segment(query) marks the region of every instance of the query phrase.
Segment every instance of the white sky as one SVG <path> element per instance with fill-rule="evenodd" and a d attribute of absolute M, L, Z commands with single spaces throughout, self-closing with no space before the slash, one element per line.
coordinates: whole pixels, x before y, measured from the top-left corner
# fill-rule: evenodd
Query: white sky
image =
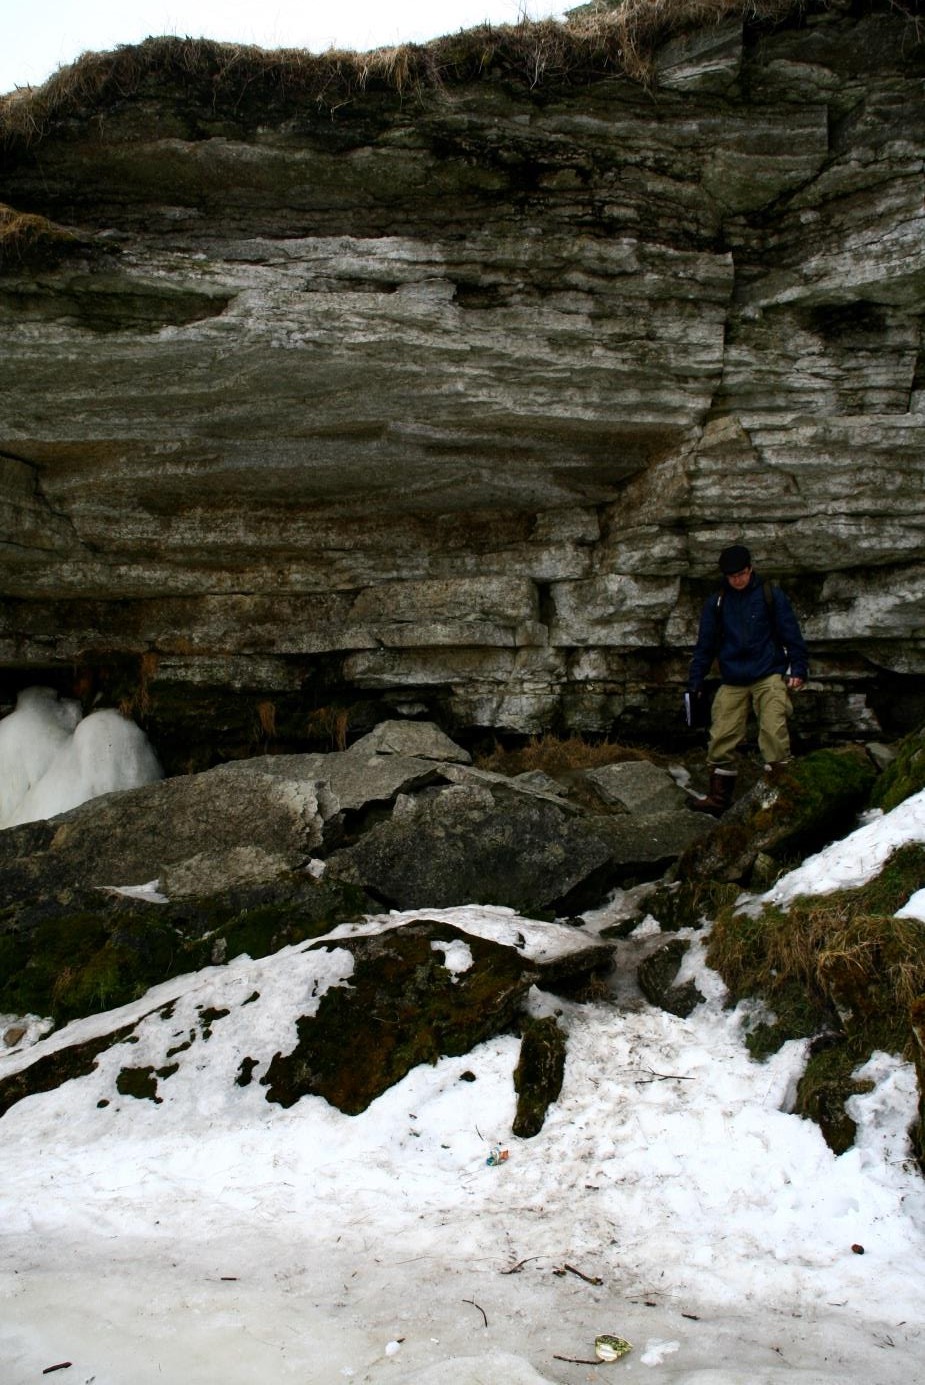
<path fill-rule="evenodd" d="M 560 17 L 564 11 L 551 0 L 388 0 L 337 0 L 271 0 L 263 5 L 250 0 L 107 0 L 30 0 L 0 0 L 0 93 L 21 85 L 39 85 L 61 65 L 69 64 L 84 51 L 106 50 L 153 35 L 171 34 L 253 44 L 267 48 L 296 47 L 318 52 L 333 46 L 361 51 L 405 41 L 421 42 L 484 22 L 515 23 L 524 11 L 529 18 Z"/>

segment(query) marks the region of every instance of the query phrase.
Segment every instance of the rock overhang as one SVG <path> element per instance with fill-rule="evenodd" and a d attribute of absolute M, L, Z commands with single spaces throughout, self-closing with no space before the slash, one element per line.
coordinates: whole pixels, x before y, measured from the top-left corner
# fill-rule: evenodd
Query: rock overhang
<path fill-rule="evenodd" d="M 150 656 L 156 663 L 150 690 L 229 683 L 251 693 L 304 697 L 418 698 L 453 723 L 536 731 L 559 717 L 590 730 L 664 723 L 719 545 L 746 533 L 761 567 L 786 582 L 809 625 L 828 699 L 853 726 L 877 722 L 863 698 L 887 669 L 907 678 L 923 664 L 916 574 L 923 557 L 920 495 L 921 58 L 902 17 L 873 5 L 869 14 L 822 13 L 742 38 L 741 27 L 667 49 L 650 92 L 612 72 L 571 82 L 451 78 L 449 90 L 400 99 L 380 84 L 334 110 L 248 96 L 236 111 L 217 83 L 151 69 L 137 92 L 49 123 L 36 160 L 27 147 L 4 154 L 10 201 L 69 227 L 77 247 L 51 266 L 5 263 L 0 289 L 9 327 L 7 389 L 0 424 L 7 540 L 0 551 L 7 608 L 0 660 L 27 670 Z"/>

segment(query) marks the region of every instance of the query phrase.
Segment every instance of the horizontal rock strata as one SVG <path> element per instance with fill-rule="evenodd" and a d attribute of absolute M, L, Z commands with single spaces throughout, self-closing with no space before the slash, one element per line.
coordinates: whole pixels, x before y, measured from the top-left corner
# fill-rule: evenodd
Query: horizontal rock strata
<path fill-rule="evenodd" d="M 925 273 L 923 49 L 914 26 L 894 6 L 813 7 L 778 26 L 730 23 L 665 44 L 651 90 L 615 74 L 529 81 L 504 66 L 405 97 L 373 85 L 344 103 L 254 97 L 229 73 L 201 82 L 165 63 L 117 99 L 79 101 L 32 142 L 10 138 L 2 154 L 4 199 L 72 237 L 44 261 L 4 254 L 0 284 L 4 363 L 0 392 L 0 657 L 7 683 L 70 677 L 75 664 L 146 716 L 178 766 L 206 716 L 239 742 L 247 730 L 215 692 L 229 689 L 248 710 L 269 698 L 296 743 L 311 709 L 373 702 L 437 715 L 452 725 L 529 732 L 555 726 L 653 735 L 673 712 L 719 547 L 744 536 L 761 568 L 791 592 L 813 652 L 814 681 L 799 710 L 807 734 L 876 733 L 920 716 L 925 665 L 922 350 Z"/>

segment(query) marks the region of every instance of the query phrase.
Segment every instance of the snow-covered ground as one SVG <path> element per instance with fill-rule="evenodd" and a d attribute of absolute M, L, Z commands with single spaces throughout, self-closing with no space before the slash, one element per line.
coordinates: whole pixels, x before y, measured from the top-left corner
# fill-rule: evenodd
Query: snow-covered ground
<path fill-rule="evenodd" d="M 273 1053 L 293 1047 L 296 1019 L 350 974 L 349 952 L 293 949 L 171 980 L 129 1006 L 44 1037 L 36 1019 L 19 1049 L 0 1055 L 0 1078 L 62 1045 L 135 1023 L 127 1042 L 102 1054 L 92 1073 L 15 1105 L 0 1122 L 0 1385 L 25 1385 L 47 1373 L 86 1385 L 246 1385 L 253 1382 L 535 1385 L 629 1378 L 680 1385 L 844 1385 L 911 1385 L 925 1375 L 925 1184 L 911 1159 L 906 1132 L 915 1110 L 914 1072 L 894 1056 L 877 1055 L 867 1069 L 875 1089 L 852 1102 L 859 1142 L 836 1159 L 814 1125 L 788 1113 L 804 1054 L 795 1042 L 761 1066 L 742 1047 L 743 1012 L 724 1010 L 722 982 L 706 970 L 699 938 L 685 963 L 708 999 L 685 1021 L 649 1007 L 634 985 L 636 962 L 660 941 L 657 922 L 649 917 L 621 947 L 610 996 L 583 1007 L 534 991 L 532 1009 L 557 1014 L 569 1037 L 564 1090 L 539 1136 L 526 1141 L 511 1137 L 518 1041 L 507 1036 L 410 1074 L 359 1117 L 344 1116 L 316 1097 L 286 1109 L 268 1103 L 259 1079 Z M 150 772 L 144 745 L 102 712 L 80 722 L 78 709 L 36 689 L 0 727 L 7 822 L 38 804 L 50 813 Z M 867 879 L 896 844 L 925 838 L 925 793 L 816 856 L 774 888 L 776 901 Z M 577 934 L 500 909 L 468 908 L 369 918 L 358 929 L 394 928 L 423 914 L 541 955 Z M 118 1094 L 121 1067 L 178 1067 L 158 1084 L 159 1103 Z M 594 1338 L 605 1333 L 626 1337 L 634 1349 L 616 1364 L 597 1364 Z M 622 895 L 587 917 L 583 934 L 594 935 L 628 907 Z M 456 972 L 470 964 L 465 945 L 448 947 L 444 963 Z M 243 1057 L 258 1060 L 251 1085 L 236 1085 Z M 904 912 L 924 916 L 921 891 Z"/>
<path fill-rule="evenodd" d="M 651 1008 L 636 993 L 631 979 L 637 958 L 659 941 L 651 919 L 623 944 L 611 996 L 586 1006 L 532 992 L 536 1012 L 557 1012 L 569 1035 L 563 1094 L 535 1139 L 511 1138 L 517 1040 L 499 1037 L 467 1055 L 415 1070 L 358 1117 L 344 1116 L 316 1097 L 286 1109 L 268 1103 L 258 1079 L 267 1060 L 295 1040 L 295 1018 L 351 969 L 347 951 L 306 951 L 303 945 L 170 981 L 124 1009 L 81 1021 L 0 1062 L 0 1077 L 54 1046 L 138 1020 L 132 1043 L 104 1053 L 92 1074 L 15 1105 L 2 1120 L 0 1380 L 20 1385 L 67 1361 L 60 1378 L 100 1385 L 391 1382 L 395 1385 L 528 1385 L 630 1378 L 681 1385 L 908 1384 L 925 1376 L 925 1186 L 911 1159 L 906 1132 L 915 1108 L 914 1072 L 893 1056 L 877 1055 L 868 1068 L 875 1090 L 852 1101 L 860 1132 L 857 1147 L 835 1158 L 813 1124 L 788 1113 L 804 1050 L 793 1042 L 763 1066 L 749 1060 L 741 1040 L 742 1012 L 723 1010 L 723 984 L 704 969 L 698 941 L 688 960 L 708 998 L 686 1021 Z M 556 930 L 504 910 L 472 907 L 428 914 L 506 942 L 520 932 L 528 949 L 548 949 Z M 158 1065 L 193 1032 L 197 1041 L 170 1059 L 180 1070 L 159 1084 L 160 1103 L 118 1095 L 114 1078 L 122 1065 Z M 864 849 L 902 837 L 924 796 L 862 828 Z M 596 1364 L 594 1339 L 605 1332 L 625 1337 L 634 1349 L 617 1364 Z M 842 843 L 801 867 L 801 890 L 828 880 Z M 586 919 L 592 934 L 626 907 L 620 897 Z M 205 1040 L 196 1022 L 203 1009 L 228 1010 Z M 261 1059 L 249 1087 L 234 1082 L 245 1055 Z M 410 914 L 369 919 L 364 928 L 399 927 Z M 447 966 L 465 967 L 465 948 L 447 953 Z"/>

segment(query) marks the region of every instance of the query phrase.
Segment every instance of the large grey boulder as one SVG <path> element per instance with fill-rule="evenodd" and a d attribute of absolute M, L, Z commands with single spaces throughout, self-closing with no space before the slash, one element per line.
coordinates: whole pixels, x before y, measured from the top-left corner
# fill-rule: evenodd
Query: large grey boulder
<path fill-rule="evenodd" d="M 440 766 L 432 758 L 386 753 L 360 753 L 353 747 L 350 751 L 296 755 L 267 756 L 242 763 L 259 768 L 259 772 L 282 782 L 310 783 L 318 786 L 325 821 L 340 813 L 360 811 L 370 805 L 392 801 L 399 792 L 412 792 L 441 777 Z"/>
<path fill-rule="evenodd" d="M 503 904 L 528 913 L 561 908 L 568 911 L 603 892 L 611 870 L 612 851 L 604 820 L 596 827 L 550 798 L 514 791 L 506 787 L 471 783 L 454 785 L 399 799 L 390 818 L 374 827 L 351 846 L 335 852 L 328 860 L 328 870 L 337 878 L 360 884 L 388 904 L 397 908 L 444 907 L 465 903 Z"/>
<path fill-rule="evenodd" d="M 390 905 L 402 909 L 475 903 L 503 904 L 527 913 L 543 912 L 574 913 L 599 902 L 610 885 L 638 874 L 647 878 L 657 874 L 707 829 L 695 814 L 677 813 L 612 817 L 584 812 L 550 794 L 523 791 L 494 775 L 428 790 L 414 797 L 400 795 L 390 817 L 329 857 L 327 866 L 333 877 L 357 884 Z"/>
<path fill-rule="evenodd" d="M 605 803 L 622 811 L 652 813 L 677 811 L 683 808 L 687 796 L 668 771 L 648 760 L 635 760 L 601 766 L 584 772 L 583 779 L 589 782 Z"/>
<path fill-rule="evenodd" d="M 214 859 L 248 847 L 262 874 L 267 856 L 292 869 L 315 856 L 322 842 L 324 821 L 335 809 L 325 789 L 313 779 L 267 772 L 259 760 L 223 766 L 199 775 L 182 776 L 134 790 L 104 795 L 54 819 L 0 832 L 0 904 L 14 903 L 21 895 L 73 886 L 117 886 L 147 884 L 166 870 L 205 853 Z"/>
<path fill-rule="evenodd" d="M 353 748 L 352 752 L 260 757 L 231 763 L 199 774 L 179 776 L 139 789 L 102 796 L 54 819 L 0 832 L 0 905 L 39 890 L 77 885 L 139 885 L 158 878 L 170 884 L 178 895 L 202 894 L 226 884 L 261 883 L 323 854 L 325 836 L 336 837 L 345 819 L 373 805 L 391 804 L 400 792 L 411 792 L 442 779 L 435 760 L 394 754 L 364 754 Z M 456 758 L 467 755 L 444 738 Z M 438 739 L 428 732 L 427 741 L 432 750 Z"/>

